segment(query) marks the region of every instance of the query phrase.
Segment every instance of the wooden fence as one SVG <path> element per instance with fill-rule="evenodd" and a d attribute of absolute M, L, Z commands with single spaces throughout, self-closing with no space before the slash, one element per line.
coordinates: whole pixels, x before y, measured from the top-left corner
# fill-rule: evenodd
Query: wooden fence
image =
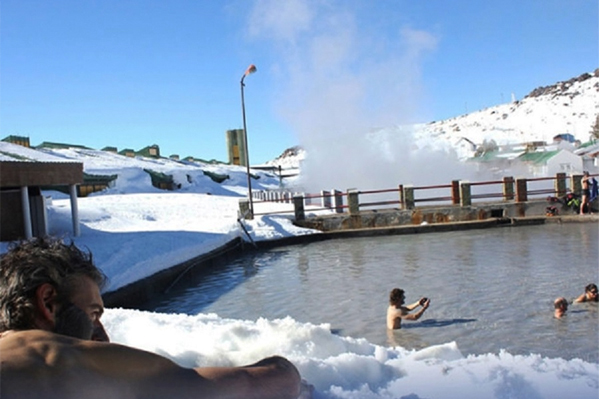
<path fill-rule="evenodd" d="M 269 202 L 288 203 L 293 206 L 288 210 L 260 213 L 255 211 L 255 215 L 294 213 L 296 220 L 305 219 L 305 206 L 311 206 L 311 211 L 329 210 L 338 213 L 358 214 L 361 210 L 383 208 L 413 209 L 419 206 L 433 205 L 444 206 L 452 205 L 466 207 L 478 202 L 526 202 L 530 200 L 552 197 L 561 197 L 569 193 L 581 194 L 582 175 L 559 173 L 555 177 L 532 178 L 521 178 L 505 177 L 501 180 L 476 182 L 454 180 L 450 184 L 425 186 L 401 185 L 393 189 L 370 190 L 349 189 L 345 192 L 333 189 L 315 194 L 281 191 L 253 191 L 253 203 Z M 248 213 L 248 199 L 240 200 L 240 213 L 250 220 L 254 217 Z M 589 177 L 598 177 L 597 173 Z"/>

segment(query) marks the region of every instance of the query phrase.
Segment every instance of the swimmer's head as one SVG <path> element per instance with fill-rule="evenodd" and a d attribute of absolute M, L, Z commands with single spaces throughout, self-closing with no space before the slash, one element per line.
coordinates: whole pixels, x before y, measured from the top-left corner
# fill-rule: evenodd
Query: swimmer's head
<path fill-rule="evenodd" d="M 559 309 L 567 311 L 568 305 L 567 300 L 563 297 L 558 297 L 554 302 L 554 308 L 558 310 Z"/>
<path fill-rule="evenodd" d="M 597 285 L 591 283 L 587 285 L 585 289 L 587 293 L 588 292 L 593 293 L 598 293 L 598 289 Z"/>
<path fill-rule="evenodd" d="M 598 288 L 595 284 L 591 283 L 586 286 L 585 290 L 588 295 L 588 297 L 597 301 L 598 297 Z"/>
<path fill-rule="evenodd" d="M 403 290 L 399 288 L 394 288 L 390 293 L 389 302 L 390 300 L 390 305 L 402 305 L 404 301 L 405 296 L 404 294 L 404 290 Z"/>

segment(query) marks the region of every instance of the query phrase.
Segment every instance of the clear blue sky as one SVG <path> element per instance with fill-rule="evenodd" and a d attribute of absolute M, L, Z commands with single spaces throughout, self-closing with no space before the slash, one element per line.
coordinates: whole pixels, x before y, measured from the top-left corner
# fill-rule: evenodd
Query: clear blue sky
<path fill-rule="evenodd" d="M 10 135 L 29 136 L 33 145 L 46 141 L 80 144 L 99 149 L 106 146 L 138 149 L 157 143 L 163 156 L 174 154 L 226 161 L 225 131 L 242 127 L 240 79 L 249 64 L 256 64 L 258 72 L 246 78 L 246 108 L 251 164 L 269 161 L 292 145 L 301 144 L 305 135 L 323 135 L 343 127 L 344 122 L 362 128 L 444 119 L 508 101 L 513 94 L 518 100 L 538 86 L 547 85 L 595 70 L 599 63 L 599 8 L 597 0 L 418 1 L 414 0 L 265 1 L 151 0 L 0 0 L 0 138 Z M 343 139 L 343 132 L 336 133 L 331 140 Z"/>

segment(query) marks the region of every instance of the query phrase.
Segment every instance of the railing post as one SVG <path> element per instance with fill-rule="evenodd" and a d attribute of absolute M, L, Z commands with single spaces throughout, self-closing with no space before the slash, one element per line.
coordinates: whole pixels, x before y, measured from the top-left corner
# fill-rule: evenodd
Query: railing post
<path fill-rule="evenodd" d="M 460 181 L 460 202 L 461 206 L 470 206 L 472 202 L 471 195 L 471 186 L 469 181 Z"/>
<path fill-rule="evenodd" d="M 515 199 L 514 198 L 514 178 L 511 176 L 507 177 L 503 177 L 503 192 L 504 200 L 506 201 Z"/>
<path fill-rule="evenodd" d="M 406 209 L 406 207 L 404 195 L 404 188 L 402 184 L 398 185 L 399 195 L 400 209 Z"/>
<path fill-rule="evenodd" d="M 413 185 L 405 185 L 403 188 L 405 208 L 410 210 L 415 208 L 414 187 Z"/>
<path fill-rule="evenodd" d="M 584 176 L 581 174 L 572 174 L 571 177 L 571 192 L 576 194 L 580 194 L 582 189 L 581 188 L 581 180 Z"/>
<path fill-rule="evenodd" d="M 525 202 L 528 200 L 527 191 L 527 179 L 523 178 L 518 178 L 516 181 L 516 202 Z"/>
<path fill-rule="evenodd" d="M 555 193 L 557 197 L 561 197 L 565 195 L 566 195 L 567 190 L 566 179 L 566 173 L 558 173 L 556 174 L 555 187 Z"/>
<path fill-rule="evenodd" d="M 301 221 L 305 219 L 304 201 L 304 197 L 301 195 L 294 195 L 293 199 L 295 220 L 297 221 Z"/>
<path fill-rule="evenodd" d="M 347 193 L 348 199 L 348 205 L 350 214 L 359 214 L 359 191 L 355 189 L 348 189 Z"/>
<path fill-rule="evenodd" d="M 334 204 L 336 213 L 343 213 L 343 201 L 342 192 L 334 189 L 332 191 L 334 198 Z"/>
<path fill-rule="evenodd" d="M 324 208 L 331 208 L 331 201 L 330 192 L 328 191 L 323 190 L 322 192 L 321 190 L 321 207 Z"/>
<path fill-rule="evenodd" d="M 253 215 L 251 209 L 250 211 L 249 200 L 247 199 L 240 199 L 239 202 L 239 210 L 241 218 L 247 219 L 248 220 L 252 220 L 254 216 Z"/>
<path fill-rule="evenodd" d="M 456 205 L 460 204 L 460 184 L 458 180 L 453 180 L 451 184 L 451 191 L 452 205 Z"/>

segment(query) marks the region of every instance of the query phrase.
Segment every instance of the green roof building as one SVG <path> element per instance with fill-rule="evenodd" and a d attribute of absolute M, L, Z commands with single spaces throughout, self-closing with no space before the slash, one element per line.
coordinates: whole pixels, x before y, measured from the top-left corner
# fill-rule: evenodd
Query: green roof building
<path fill-rule="evenodd" d="M 148 146 L 136 152 L 136 155 L 153 158 L 160 158 L 160 150 L 158 145 L 154 144 L 155 145 Z"/>
<path fill-rule="evenodd" d="M 46 141 L 34 147 L 37 149 L 43 148 L 60 149 L 77 148 L 82 149 L 91 150 L 91 148 L 85 146 L 72 144 L 53 142 L 48 142 Z"/>
<path fill-rule="evenodd" d="M 1 140 L 4 142 L 6 142 L 19 145 L 30 148 L 30 141 L 29 137 L 10 135 Z"/>

